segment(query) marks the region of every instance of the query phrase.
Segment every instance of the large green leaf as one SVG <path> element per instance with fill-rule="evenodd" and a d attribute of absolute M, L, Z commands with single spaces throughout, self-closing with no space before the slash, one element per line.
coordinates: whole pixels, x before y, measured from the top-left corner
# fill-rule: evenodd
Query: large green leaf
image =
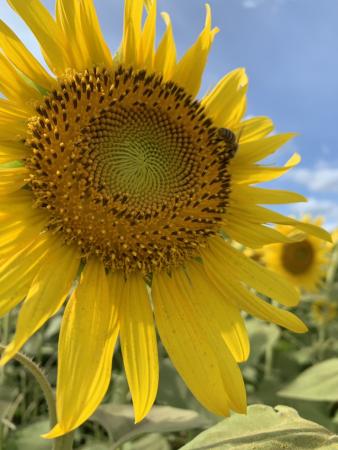
<path fill-rule="evenodd" d="M 171 432 L 199 428 L 203 428 L 209 425 L 209 421 L 194 411 L 164 406 L 154 406 L 150 412 L 144 420 L 138 424 L 134 425 L 134 413 L 131 405 L 103 404 L 95 413 L 91 419 L 101 424 L 107 431 L 113 441 L 115 441 L 113 448 L 117 448 L 123 443 L 136 438 L 146 433 L 156 433 Z"/>
<path fill-rule="evenodd" d="M 181 450 L 280 450 L 318 449 L 335 450 L 338 448 L 338 436 L 333 434 L 318 424 L 305 420 L 298 415 L 297 411 L 289 407 L 281 406 L 274 408 L 264 405 L 254 405 L 249 407 L 247 415 L 240 415 L 236 414 L 225 420 L 199 435 L 189 443 L 181 448 Z"/>
<path fill-rule="evenodd" d="M 321 401 L 338 401 L 338 358 L 332 358 L 317 364 L 301 373 L 298 377 L 284 388 L 278 392 L 278 395 L 285 397 L 297 398 L 299 399 Z"/>
<path fill-rule="evenodd" d="M 170 450 L 171 448 L 167 440 L 161 434 L 157 433 L 152 433 L 140 438 L 135 441 L 127 443 L 123 445 L 122 450 Z"/>

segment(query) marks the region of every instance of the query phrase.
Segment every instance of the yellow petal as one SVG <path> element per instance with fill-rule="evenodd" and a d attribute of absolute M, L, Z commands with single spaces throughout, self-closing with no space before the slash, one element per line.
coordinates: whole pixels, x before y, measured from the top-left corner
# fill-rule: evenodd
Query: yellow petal
<path fill-rule="evenodd" d="M 236 241 L 251 248 L 259 248 L 263 246 L 278 242 L 279 243 L 287 243 L 298 242 L 304 239 L 304 234 L 299 235 L 287 236 L 283 234 L 271 227 L 266 225 L 253 223 L 249 223 L 244 219 L 238 219 L 229 214 L 228 220 L 224 225 L 224 230 L 226 234 Z"/>
<path fill-rule="evenodd" d="M 210 279 L 226 298 L 231 300 L 235 306 L 260 319 L 272 322 L 296 333 L 302 333 L 307 331 L 306 325 L 296 316 L 290 312 L 276 307 L 266 302 L 257 296 L 250 292 L 240 284 L 226 278 L 219 272 L 209 271 L 208 274 Z"/>
<path fill-rule="evenodd" d="M 109 281 L 102 263 L 96 260 L 89 260 L 81 276 L 80 283 L 66 307 L 62 322 L 59 341 L 59 357 L 57 387 L 56 391 L 58 424 L 47 434 L 42 437 L 51 439 L 67 433 L 81 425 L 95 410 L 102 400 L 107 390 L 111 378 L 112 356 L 118 333 L 118 304 L 121 286 L 122 276 L 113 274 Z"/>
<path fill-rule="evenodd" d="M 170 80 L 173 74 L 176 64 L 176 49 L 175 42 L 173 34 L 172 25 L 170 17 L 167 13 L 162 13 L 161 15 L 166 25 L 166 30 L 164 34 L 156 52 L 154 64 L 154 70 L 157 72 L 162 73 L 165 81 Z"/>
<path fill-rule="evenodd" d="M 121 293 L 122 300 L 121 305 L 120 335 L 121 347 L 125 369 L 132 397 L 135 414 L 135 423 L 139 422 L 146 416 L 153 404 L 156 396 L 158 385 L 158 360 L 156 336 L 152 311 L 145 283 L 141 275 L 130 275 L 127 280 Z"/>
<path fill-rule="evenodd" d="M 23 167 L 18 168 L 4 169 L 0 169 L 0 194 L 7 194 L 18 190 L 22 187 L 27 183 L 28 173 L 29 173 L 27 169 Z"/>
<path fill-rule="evenodd" d="M 231 162 L 231 174 L 232 180 L 240 184 L 254 184 L 273 180 L 278 178 L 299 164 L 301 160 L 300 154 L 295 153 L 286 163 L 283 167 L 275 167 L 252 165 L 247 164 L 242 166 L 238 164 L 238 160 Z"/>
<path fill-rule="evenodd" d="M 51 317 L 60 309 L 70 291 L 72 285 L 76 277 L 80 261 L 80 255 L 77 248 L 65 246 L 62 241 L 57 238 L 54 243 L 51 239 L 48 253 L 33 281 L 26 298 L 20 310 L 16 327 L 16 332 L 13 340 L 7 347 L 1 358 L 0 364 L 4 365 L 14 356 L 31 336 Z"/>
<path fill-rule="evenodd" d="M 0 140 L 7 140 L 15 142 L 19 141 L 23 142 L 23 139 L 18 139 L 18 135 L 22 136 L 27 134 L 27 118 L 23 119 L 15 116 L 8 111 L 8 113 L 0 112 Z"/>
<path fill-rule="evenodd" d="M 144 0 L 144 1 L 147 11 L 149 11 L 153 5 L 156 1 L 157 0 Z"/>
<path fill-rule="evenodd" d="M 93 0 L 81 0 L 80 2 L 79 11 L 81 23 L 81 29 L 83 41 L 82 45 L 86 48 L 90 59 L 87 62 L 87 67 L 91 67 L 93 65 L 102 65 L 106 67 L 112 67 L 112 56 L 103 36 L 94 5 Z"/>
<path fill-rule="evenodd" d="M 57 23 L 63 32 L 64 37 L 67 41 L 70 49 L 70 53 L 69 57 L 72 62 L 72 66 L 78 70 L 83 70 L 94 65 L 103 65 L 107 67 L 112 67 L 112 57 L 109 49 L 104 39 L 99 23 L 93 1 L 91 0 L 86 1 L 80 0 L 57 0 L 56 7 L 56 17 Z"/>
<path fill-rule="evenodd" d="M 219 415 L 228 415 L 230 408 L 239 412 L 246 412 L 246 401 L 245 390 L 240 371 L 222 337 L 215 329 L 212 318 L 205 315 L 205 310 L 202 306 L 197 295 L 197 290 L 188 280 L 185 273 L 180 269 L 173 271 L 172 276 L 162 273 L 154 274 L 152 289 L 156 321 L 161 339 L 174 365 L 196 398 L 210 411 Z M 208 385 L 206 390 L 206 380 Z"/>
<path fill-rule="evenodd" d="M 235 198 L 231 197 L 231 201 L 228 207 L 226 215 L 223 222 L 223 228 L 226 234 L 235 240 L 251 248 L 258 248 L 264 245 L 275 243 L 287 243 L 298 242 L 304 239 L 304 233 L 295 233 L 291 234 L 283 233 L 279 230 L 265 224 L 274 221 L 266 219 L 263 214 L 259 213 L 262 208 L 255 205 L 242 203 L 235 195 Z"/>
<path fill-rule="evenodd" d="M 321 239 L 331 242 L 332 238 L 330 233 L 318 226 L 308 222 L 304 221 L 300 221 L 268 209 L 264 208 L 260 206 L 253 206 L 250 210 L 252 217 L 256 217 L 256 220 L 273 223 L 293 226 L 298 229 L 306 233 L 314 236 Z"/>
<path fill-rule="evenodd" d="M 17 142 L 24 139 L 26 135 L 27 131 L 27 127 L 23 122 L 19 121 L 14 121 L 10 124 L 2 123 L 0 123 L 0 141 L 4 141 Z"/>
<path fill-rule="evenodd" d="M 208 273 L 213 270 L 221 272 L 224 277 L 232 277 L 252 287 L 263 294 L 288 306 L 296 306 L 299 302 L 299 292 L 281 276 L 268 270 L 246 256 L 226 243 L 222 238 L 215 237 L 208 240 L 209 247 L 201 251 L 205 266 Z"/>
<path fill-rule="evenodd" d="M 30 285 L 42 262 L 42 261 L 48 250 L 48 244 L 45 237 L 41 237 L 31 244 L 23 248 L 19 253 L 12 255 L 0 268 L 0 316 L 4 315 L 18 304 L 24 298 L 28 291 Z"/>
<path fill-rule="evenodd" d="M 88 65 L 89 57 L 88 50 L 85 44 L 81 23 L 80 10 L 80 1 L 76 0 L 56 0 L 56 21 L 60 29 L 63 33 L 64 37 L 66 37 L 69 45 L 69 59 L 71 59 L 72 67 L 79 71 L 83 70 L 89 67 Z"/>
<path fill-rule="evenodd" d="M 144 68 L 150 72 L 154 71 L 154 49 L 156 33 L 156 27 L 157 5 L 157 1 L 155 0 L 149 7 L 148 13 L 142 33 L 141 48 L 141 59 L 140 63 Z"/>
<path fill-rule="evenodd" d="M 248 205 L 257 204 L 284 204 L 298 202 L 305 202 L 308 200 L 303 195 L 296 193 L 288 191 L 283 190 L 267 189 L 250 186 L 238 185 L 232 190 L 231 195 L 232 200 L 234 204 L 250 204 Z"/>
<path fill-rule="evenodd" d="M 126 66 L 130 65 L 139 68 L 140 53 L 141 31 L 141 25 L 143 6 L 143 0 L 125 0 L 124 23 L 124 27 L 122 45 L 122 61 Z"/>
<path fill-rule="evenodd" d="M 180 86 L 184 87 L 193 97 L 196 96 L 200 88 L 203 74 L 207 61 L 208 55 L 216 33 L 218 32 L 218 28 L 211 29 L 211 10 L 208 4 L 206 6 L 206 14 L 205 27 L 195 43 L 193 45 L 184 55 L 177 65 L 173 77 L 173 81 L 177 83 Z"/>
<path fill-rule="evenodd" d="M 2 223 L 2 228 L 0 238 L 0 261 L 3 263 L 26 247 L 36 239 L 47 223 L 47 218 L 42 214 L 37 213 L 36 215 L 27 216 L 22 220 L 7 221 L 3 220 Z"/>
<path fill-rule="evenodd" d="M 138 49 L 134 27 L 130 23 L 126 30 L 125 35 L 125 43 L 123 52 L 122 61 L 126 66 L 131 66 L 139 69 L 138 58 L 139 60 L 139 54 Z"/>
<path fill-rule="evenodd" d="M 201 307 L 204 308 L 205 315 L 213 318 L 214 322 L 212 326 L 218 329 L 231 353 L 237 362 L 242 362 L 248 359 L 250 348 L 250 344 L 243 319 L 238 308 L 234 307 L 230 300 L 226 301 L 223 295 L 222 297 L 218 290 L 213 287 L 201 263 L 190 262 L 186 267 L 187 273 L 195 290 L 195 294 Z"/>
<path fill-rule="evenodd" d="M 59 75 L 63 74 L 65 70 L 71 66 L 68 56 L 67 43 L 55 21 L 46 8 L 42 4 L 40 0 L 31 0 L 27 1 L 17 0 L 7 0 L 12 7 L 23 19 L 34 34 L 40 45 L 45 59 L 48 65 L 53 72 Z"/>
<path fill-rule="evenodd" d="M 23 143 L 14 141 L 6 140 L 4 141 L 0 141 L 0 163 L 6 163 L 12 161 L 19 160 L 27 156 L 28 149 L 27 148 Z"/>
<path fill-rule="evenodd" d="M 263 138 L 272 132 L 274 128 L 274 125 L 271 119 L 267 117 L 255 117 L 245 120 L 233 125 L 232 130 L 239 138 L 241 144 L 251 141 L 256 141 Z"/>
<path fill-rule="evenodd" d="M 6 99 L 0 98 L 0 110 L 1 124 L 4 121 L 8 122 L 15 121 L 19 121 L 25 123 L 29 117 L 27 111 L 24 106 L 12 102 Z"/>
<path fill-rule="evenodd" d="M 248 141 L 249 142 L 243 142 L 242 139 L 237 152 L 233 161 L 234 163 L 239 165 L 257 162 L 271 155 L 293 138 L 297 135 L 294 133 L 285 133 L 281 134 L 270 136 L 263 139 Z"/>
<path fill-rule="evenodd" d="M 10 100 L 18 103 L 25 104 L 29 102 L 33 103 L 33 101 L 41 99 L 41 95 L 38 90 L 34 88 L 32 84 L 28 83 L 24 78 L 15 68 L 5 56 L 0 52 L 0 92 L 6 97 Z M 27 108 L 32 109 L 32 104 L 31 106 L 27 106 Z"/>
<path fill-rule="evenodd" d="M 240 121 L 244 114 L 246 109 L 246 95 L 248 80 L 244 69 L 239 68 L 226 75 L 202 101 L 202 103 L 205 107 L 208 116 L 212 118 L 216 126 L 221 127 L 227 127 L 231 128 Z"/>
<path fill-rule="evenodd" d="M 17 36 L 4 22 L 0 20 L 0 46 L 7 57 L 16 67 L 20 71 L 23 73 L 35 83 L 39 84 L 39 85 L 48 89 L 52 89 L 56 83 L 56 80 L 51 77 L 36 59 L 28 50 L 25 45 L 21 42 Z"/>
<path fill-rule="evenodd" d="M 38 210 L 32 207 L 34 201 L 34 197 L 31 191 L 27 190 L 20 190 L 5 196 L 0 196 L 0 209 L 1 213 L 0 217 L 9 219 L 10 220 L 18 219 L 19 220 L 24 220 L 28 216 L 35 215 L 39 215 Z"/>

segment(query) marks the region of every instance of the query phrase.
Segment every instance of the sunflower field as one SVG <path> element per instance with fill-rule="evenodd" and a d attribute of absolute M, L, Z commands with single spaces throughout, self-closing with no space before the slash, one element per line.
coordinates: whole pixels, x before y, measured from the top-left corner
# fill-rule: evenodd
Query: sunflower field
<path fill-rule="evenodd" d="M 330 87 L 318 83 L 302 106 L 308 120 L 297 122 L 297 95 L 292 110 L 280 92 L 279 101 L 250 102 L 250 87 L 260 81 L 255 70 L 277 56 L 282 60 L 272 65 L 261 92 L 278 93 L 287 76 L 273 79 L 273 69 L 283 69 L 283 51 L 276 52 L 263 30 L 275 36 L 284 14 L 291 20 L 286 0 L 210 0 L 201 23 L 201 2 L 165 0 L 0 0 L 0 450 L 191 450 L 228 449 L 257 450 L 338 449 L 338 244 L 335 155 L 326 143 L 321 143 L 321 159 L 311 150 L 315 171 L 301 164 L 302 145 L 314 144 L 318 127 L 335 117 L 318 108 Z M 237 39 L 249 47 L 256 39 L 262 48 L 251 65 L 251 52 L 237 60 L 249 69 L 229 67 L 223 62 L 223 48 L 209 70 L 220 22 L 232 27 L 229 10 L 244 24 L 259 20 L 262 27 L 252 39 Z M 327 64 L 326 47 L 337 5 L 317 10 L 318 38 L 322 60 Z M 290 35 L 276 34 L 296 46 L 302 42 L 305 57 L 310 46 L 297 27 L 287 20 Z M 294 144 L 297 132 L 279 132 L 282 124 L 290 125 L 294 120 L 312 139 Z M 274 113 L 288 115 L 286 122 L 255 113 L 255 103 Z M 301 20 L 302 30 L 311 30 L 315 10 Z M 201 24 L 192 44 L 182 45 L 185 35 Z M 292 5 L 295 16 L 301 0 Z M 328 199 L 319 196 L 329 188 Z M 338 143 L 329 135 L 326 141 Z"/>

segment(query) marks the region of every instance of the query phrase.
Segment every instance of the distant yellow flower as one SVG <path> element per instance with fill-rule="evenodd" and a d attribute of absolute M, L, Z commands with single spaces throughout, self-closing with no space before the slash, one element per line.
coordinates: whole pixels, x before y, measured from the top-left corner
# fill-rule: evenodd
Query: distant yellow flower
<path fill-rule="evenodd" d="M 328 256 L 329 244 L 313 236 L 309 235 L 297 242 L 273 244 L 263 248 L 264 255 L 263 257 L 267 267 L 279 273 L 285 277 L 296 286 L 312 292 L 318 290 L 321 281 L 325 275 L 325 265 L 328 261 L 327 256 Z M 290 237 L 298 234 L 291 226 L 276 226 L 276 230 Z M 322 223 L 321 219 L 312 220 L 306 217 L 303 221 L 319 225 Z"/>
<path fill-rule="evenodd" d="M 338 312 L 337 305 L 324 299 L 314 301 L 311 305 L 311 313 L 314 321 L 319 325 L 326 324 L 333 320 L 338 316 Z"/>
<path fill-rule="evenodd" d="M 336 228 L 332 233 L 332 241 L 334 246 L 336 246 L 338 243 L 338 228 Z"/>
<path fill-rule="evenodd" d="M 178 371 L 198 400 L 213 413 L 227 415 L 230 409 L 240 412 L 246 411 L 245 387 L 237 363 L 248 358 L 249 344 L 240 309 L 298 332 L 305 332 L 306 326 L 291 313 L 266 303 L 245 288 L 250 286 L 290 307 L 298 303 L 298 293 L 281 278 L 267 271 L 228 244 L 224 235 L 252 248 L 275 242 L 293 242 L 290 238 L 269 227 L 265 223 L 287 223 L 327 240 L 328 234 L 319 228 L 290 219 L 257 205 L 298 201 L 304 197 L 292 193 L 252 187 L 256 183 L 274 180 L 299 162 L 297 154 L 283 167 L 264 166 L 258 163 L 293 137 L 292 133 L 269 136 L 274 124 L 266 117 L 243 120 L 246 106 L 247 77 L 241 68 L 225 76 L 202 101 L 196 99 L 210 48 L 217 30 L 211 27 L 211 13 L 208 5 L 205 26 L 194 44 L 178 63 L 170 18 L 163 13 L 166 30 L 155 52 L 156 2 L 147 1 L 148 11 L 142 27 L 143 0 L 126 0 L 123 39 L 116 56 L 112 56 L 102 36 L 92 0 L 57 0 L 55 20 L 38 0 L 9 0 L 12 7 L 25 20 L 39 42 L 45 59 L 55 77 L 46 71 L 5 24 L 0 22 L 0 89 L 7 99 L 0 100 L 0 162 L 19 160 L 22 166 L 0 169 L 1 221 L 0 314 L 5 314 L 23 300 L 14 338 L 0 361 L 4 365 L 45 322 L 59 310 L 69 295 L 60 331 L 58 377 L 56 393 L 58 424 L 46 437 L 53 438 L 76 428 L 88 418 L 100 403 L 109 385 L 113 351 L 119 334 L 125 368 L 135 410 L 135 420 L 139 421 L 147 414 L 155 399 L 158 385 L 158 358 L 153 312 L 161 339 Z M 150 302 L 145 280 L 152 280 Z"/>

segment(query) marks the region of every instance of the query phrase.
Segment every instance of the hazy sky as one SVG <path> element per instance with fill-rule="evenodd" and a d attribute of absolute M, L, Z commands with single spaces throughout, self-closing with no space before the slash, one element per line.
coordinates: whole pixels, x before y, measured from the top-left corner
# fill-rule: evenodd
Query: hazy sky
<path fill-rule="evenodd" d="M 248 115 L 269 115 L 274 121 L 278 131 L 296 131 L 301 135 L 283 150 L 275 161 L 284 162 L 293 150 L 300 151 L 303 162 L 287 176 L 272 184 L 276 187 L 291 189 L 306 194 L 310 202 L 287 208 L 287 212 L 298 215 L 302 211 L 325 214 L 330 227 L 338 225 L 338 21 L 338 0 L 209 0 L 213 13 L 213 22 L 222 30 L 216 37 L 205 75 L 202 91 L 209 88 L 228 71 L 240 66 L 246 68 L 250 81 L 248 97 Z M 204 24 L 204 0 L 159 0 L 159 11 L 168 11 L 172 17 L 179 55 L 192 44 Z M 122 0 L 96 0 L 100 20 L 108 42 L 114 51 L 118 46 L 122 29 Z M 34 53 L 38 55 L 38 47 L 31 34 L 6 4 L 6 0 L 0 0 L 0 17 L 10 25 Z M 54 0 L 45 0 L 45 4 L 52 10 L 54 6 Z M 164 29 L 159 19 L 159 33 Z"/>

